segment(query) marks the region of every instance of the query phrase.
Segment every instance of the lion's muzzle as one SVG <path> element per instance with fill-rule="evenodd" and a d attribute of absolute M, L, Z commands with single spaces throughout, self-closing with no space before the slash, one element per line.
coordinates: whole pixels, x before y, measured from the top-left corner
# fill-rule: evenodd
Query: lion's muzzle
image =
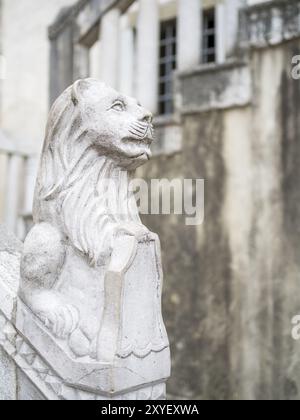
<path fill-rule="evenodd" d="M 150 145 L 153 142 L 154 138 L 154 132 L 153 125 L 149 122 L 141 122 L 137 121 L 130 125 L 129 132 L 133 137 L 133 140 L 139 140 L 146 143 Z"/>

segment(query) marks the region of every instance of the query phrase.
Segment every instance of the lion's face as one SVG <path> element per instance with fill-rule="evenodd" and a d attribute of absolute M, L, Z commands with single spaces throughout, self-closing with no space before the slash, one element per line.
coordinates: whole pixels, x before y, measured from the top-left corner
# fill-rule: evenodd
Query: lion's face
<path fill-rule="evenodd" d="M 130 170 L 135 169 L 150 159 L 151 155 L 150 146 L 153 140 L 152 114 L 144 108 L 134 99 L 119 93 L 113 89 L 95 80 L 88 79 L 82 83 L 87 83 L 83 94 L 82 111 L 85 125 L 90 136 L 90 138 L 100 155 L 104 155 L 110 157 L 122 167 Z"/>

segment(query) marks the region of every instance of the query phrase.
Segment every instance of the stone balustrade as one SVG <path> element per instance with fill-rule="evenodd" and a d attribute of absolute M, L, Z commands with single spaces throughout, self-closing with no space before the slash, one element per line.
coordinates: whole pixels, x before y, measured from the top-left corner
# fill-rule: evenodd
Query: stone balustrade
<path fill-rule="evenodd" d="M 3 204 L 2 215 L 2 222 L 14 233 L 20 238 L 24 238 L 30 226 L 31 222 L 32 204 L 34 184 L 34 180 L 36 172 L 37 160 L 34 154 L 19 147 L 14 146 L 7 136 L 1 133 L 0 138 L 0 154 L 3 172 L 1 182 L 2 197 L 0 199 Z"/>

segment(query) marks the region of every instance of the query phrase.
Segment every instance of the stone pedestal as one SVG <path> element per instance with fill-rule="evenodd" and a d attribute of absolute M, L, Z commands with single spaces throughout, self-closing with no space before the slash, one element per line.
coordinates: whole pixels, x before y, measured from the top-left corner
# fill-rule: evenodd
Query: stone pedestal
<path fill-rule="evenodd" d="M 132 262 L 126 267 L 117 267 L 121 259 L 114 261 L 116 271 L 112 271 L 106 275 L 105 296 L 107 304 L 104 311 L 102 328 L 99 337 L 99 362 L 88 357 L 77 358 L 63 340 L 57 340 L 23 302 L 16 295 L 18 287 L 18 270 L 22 244 L 2 229 L 0 238 L 5 244 L 0 251 L 0 365 L 1 369 L 0 386 L 0 400 L 24 399 L 69 400 L 133 400 L 137 399 L 154 400 L 165 399 L 166 391 L 165 381 L 170 375 L 170 360 L 168 340 L 160 313 L 161 270 L 157 257 L 159 253 L 159 243 L 156 235 L 151 235 L 137 245 Z M 145 270 L 145 261 L 149 261 L 149 257 L 153 258 L 153 266 Z"/>

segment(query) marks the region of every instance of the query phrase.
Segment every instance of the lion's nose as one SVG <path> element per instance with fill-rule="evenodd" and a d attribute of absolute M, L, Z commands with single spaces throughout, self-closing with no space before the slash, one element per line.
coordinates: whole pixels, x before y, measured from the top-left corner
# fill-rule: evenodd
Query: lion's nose
<path fill-rule="evenodd" d="M 140 119 L 140 121 L 150 124 L 151 124 L 153 120 L 153 116 L 151 112 L 149 111 L 145 111 Z"/>

